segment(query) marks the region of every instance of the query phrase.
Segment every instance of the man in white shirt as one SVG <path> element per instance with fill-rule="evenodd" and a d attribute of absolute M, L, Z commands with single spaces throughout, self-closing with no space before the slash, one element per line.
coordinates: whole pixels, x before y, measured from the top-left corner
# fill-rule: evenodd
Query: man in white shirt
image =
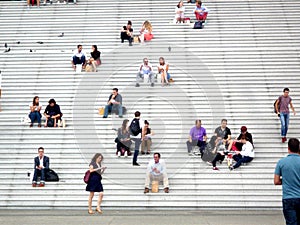
<path fill-rule="evenodd" d="M 73 66 L 74 71 L 76 71 L 76 67 L 77 65 L 81 65 L 83 70 L 84 68 L 85 70 L 86 62 L 86 57 L 84 53 L 82 51 L 82 45 L 78 45 L 77 48 L 77 50 L 75 50 L 71 60 L 72 68 Z"/>
<path fill-rule="evenodd" d="M 44 155 L 44 148 L 42 147 L 41 146 L 38 150 L 38 156 L 34 158 L 34 174 L 32 182 L 32 186 L 35 187 L 37 186 L 37 179 L 39 174 L 41 177 L 39 187 L 44 187 L 45 185 L 45 170 L 48 170 L 49 168 L 49 159 L 48 157 Z"/>
<path fill-rule="evenodd" d="M 151 64 L 149 62 L 148 58 L 144 58 L 143 60 L 143 64 L 140 65 L 136 78 L 136 87 L 140 87 L 139 82 L 141 78 L 146 79 L 150 78 L 149 79 L 151 83 L 151 87 L 154 87 L 154 73 Z"/>
<path fill-rule="evenodd" d="M 149 185 L 152 180 L 163 181 L 164 188 L 164 192 L 167 193 L 169 193 L 169 184 L 168 177 L 167 175 L 165 162 L 162 160 L 160 160 L 160 153 L 154 153 L 154 155 L 153 159 L 151 159 L 147 167 L 146 177 L 145 181 L 145 185 L 144 194 L 149 193 Z"/>
<path fill-rule="evenodd" d="M 240 141 L 241 141 L 242 144 L 243 142 L 242 151 L 236 151 L 236 153 L 233 157 L 233 158 L 236 162 L 234 165 L 229 167 L 230 170 L 236 169 L 242 165 L 242 163 L 246 163 L 251 162 L 254 158 L 254 150 L 253 146 L 246 137 L 243 136 Z"/>

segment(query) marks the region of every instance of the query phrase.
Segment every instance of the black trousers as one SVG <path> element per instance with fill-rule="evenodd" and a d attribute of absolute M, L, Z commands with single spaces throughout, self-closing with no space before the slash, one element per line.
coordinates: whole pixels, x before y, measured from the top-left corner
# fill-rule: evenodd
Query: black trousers
<path fill-rule="evenodd" d="M 124 40 L 128 40 L 130 42 L 128 43 L 132 43 L 133 39 L 133 37 L 129 36 L 128 36 L 126 32 L 121 32 L 121 36 L 120 34 L 122 42 L 124 42 Z"/>
<path fill-rule="evenodd" d="M 218 153 L 217 154 L 213 160 L 212 163 L 213 167 L 216 167 L 216 162 L 221 161 L 219 160 L 223 161 L 225 159 L 225 155 L 220 155 L 222 154 Z"/>

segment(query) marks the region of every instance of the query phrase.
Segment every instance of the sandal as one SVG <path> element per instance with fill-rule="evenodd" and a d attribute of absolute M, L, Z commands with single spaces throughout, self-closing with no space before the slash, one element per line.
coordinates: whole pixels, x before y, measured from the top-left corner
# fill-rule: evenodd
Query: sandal
<path fill-rule="evenodd" d="M 99 214 L 102 214 L 102 210 L 101 209 L 97 207 L 96 210 Z"/>

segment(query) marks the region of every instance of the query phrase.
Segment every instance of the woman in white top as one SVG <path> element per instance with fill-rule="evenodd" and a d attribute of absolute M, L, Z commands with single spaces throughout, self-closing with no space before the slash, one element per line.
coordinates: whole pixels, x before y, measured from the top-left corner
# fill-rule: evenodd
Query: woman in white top
<path fill-rule="evenodd" d="M 168 84 L 167 74 L 169 69 L 169 65 L 166 61 L 165 63 L 165 59 L 162 57 L 159 58 L 158 72 L 161 76 L 161 82 L 163 87 L 164 85 L 165 81 L 168 86 L 169 82 Z"/>
<path fill-rule="evenodd" d="M 29 106 L 30 107 L 30 111 L 29 115 L 30 121 L 31 119 L 30 127 L 33 127 L 33 123 L 34 123 L 36 119 L 38 123 L 38 127 L 41 127 L 41 120 L 42 116 L 40 112 L 42 108 L 42 105 L 39 104 L 39 97 L 37 96 L 35 96 Z"/>
<path fill-rule="evenodd" d="M 152 25 L 147 19 L 143 24 L 141 29 L 140 32 L 139 40 L 140 40 L 142 44 L 144 41 L 148 41 L 152 40 L 153 36 L 152 31 Z"/>
<path fill-rule="evenodd" d="M 176 16 L 175 14 L 176 23 L 182 23 L 180 22 L 184 23 L 184 15 L 185 7 L 183 5 L 183 1 L 180 1 L 177 6 L 175 10 Z"/>

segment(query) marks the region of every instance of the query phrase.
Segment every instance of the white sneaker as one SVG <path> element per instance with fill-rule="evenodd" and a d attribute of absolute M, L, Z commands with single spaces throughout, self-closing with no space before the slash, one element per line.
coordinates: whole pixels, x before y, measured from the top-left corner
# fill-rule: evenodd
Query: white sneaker
<path fill-rule="evenodd" d="M 126 150 L 124 154 L 125 158 L 129 157 L 128 156 L 128 154 Z"/>
<path fill-rule="evenodd" d="M 119 158 L 121 156 L 121 152 L 119 151 L 117 155 L 118 155 Z"/>

